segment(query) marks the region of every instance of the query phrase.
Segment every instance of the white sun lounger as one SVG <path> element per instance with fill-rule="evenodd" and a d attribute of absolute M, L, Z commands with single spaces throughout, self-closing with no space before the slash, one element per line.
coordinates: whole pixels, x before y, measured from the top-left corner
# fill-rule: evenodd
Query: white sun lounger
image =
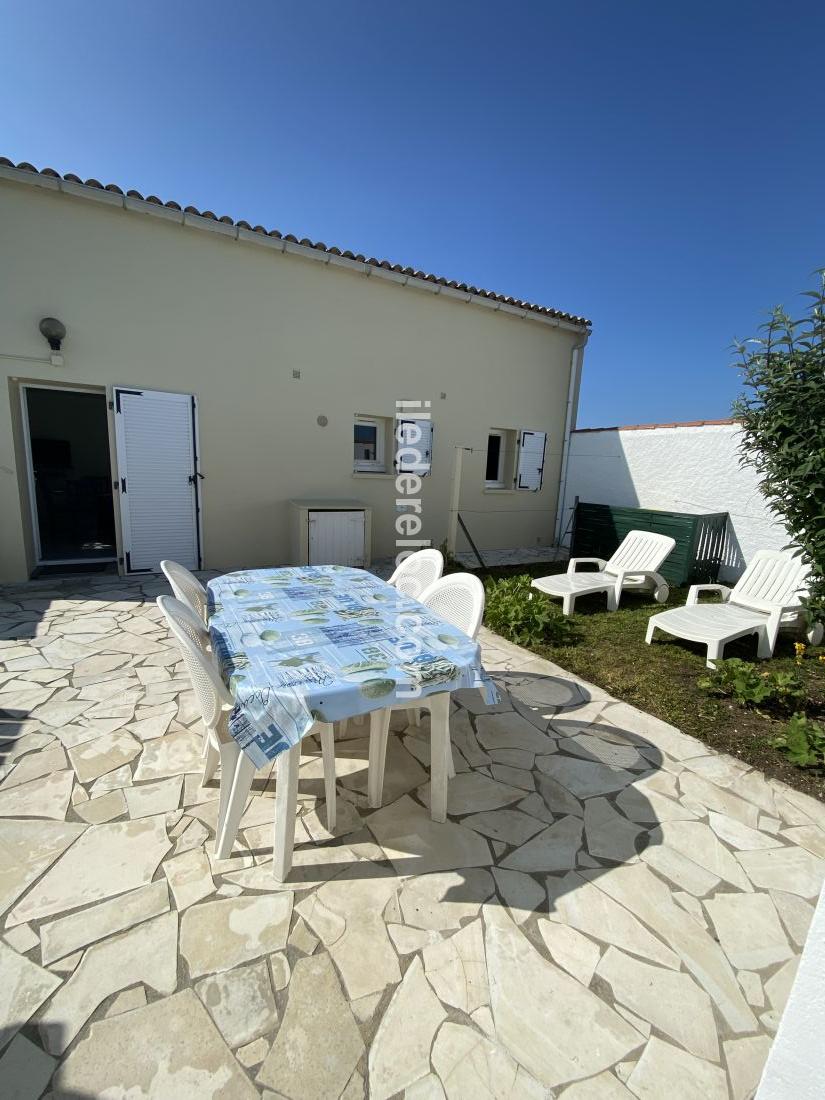
<path fill-rule="evenodd" d="M 649 645 L 656 630 L 707 646 L 707 666 L 713 669 L 715 660 L 721 658 L 728 642 L 750 634 L 758 635 L 758 657 L 763 659 L 772 657 L 780 627 L 788 625 L 798 627 L 803 620 L 800 598 L 803 594 L 809 569 L 800 558 L 789 552 L 761 550 L 757 552 L 740 579 L 732 589 L 722 584 L 691 585 L 685 606 L 656 614 L 649 619 L 646 640 Z M 699 604 L 701 592 L 721 593 L 722 603 Z M 809 640 L 815 643 L 822 635 L 822 627 L 816 623 L 807 633 Z"/>
<path fill-rule="evenodd" d="M 617 611 L 623 590 L 652 590 L 656 602 L 665 603 L 670 592 L 667 583 L 657 571 L 676 545 L 673 538 L 653 532 L 630 531 L 608 561 L 600 558 L 574 558 L 569 560 L 567 573 L 534 579 L 531 586 L 546 594 L 563 599 L 563 615 L 573 614 L 576 597 L 592 593 L 606 593 L 608 611 Z M 584 563 L 595 564 L 599 567 L 597 571 L 577 572 L 577 566 Z"/>

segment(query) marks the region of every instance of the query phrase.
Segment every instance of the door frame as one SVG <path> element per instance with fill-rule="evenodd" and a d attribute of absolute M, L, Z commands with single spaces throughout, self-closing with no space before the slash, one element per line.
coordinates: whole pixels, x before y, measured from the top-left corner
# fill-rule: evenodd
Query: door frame
<path fill-rule="evenodd" d="M 40 535 L 38 510 L 31 441 L 27 392 L 31 389 L 49 390 L 64 393 L 90 393 L 100 396 L 104 402 L 104 414 L 107 420 L 107 434 L 109 438 L 109 447 L 110 469 L 112 456 L 111 439 L 111 426 L 109 422 L 107 400 L 107 391 L 105 387 L 61 385 L 52 383 L 19 382 L 20 394 L 23 447 L 26 465 L 26 474 L 35 558 L 35 568 L 57 565 L 68 565 L 119 562 L 118 541 L 117 509 L 112 498 L 113 515 L 115 519 L 115 553 L 111 556 L 51 559 L 43 559 Z"/>
<path fill-rule="evenodd" d="M 113 489 L 118 502 L 114 505 L 118 527 L 118 564 L 120 574 L 126 576 L 153 574 L 158 570 L 147 569 L 133 570 L 129 568 L 127 543 L 131 542 L 131 529 L 128 509 L 123 508 L 123 478 L 128 476 L 128 470 L 122 471 L 120 467 L 120 451 L 118 445 L 122 432 L 122 422 L 118 423 L 118 393 L 131 393 L 141 394 L 145 392 L 160 393 L 189 397 L 191 402 L 194 478 L 195 534 L 198 571 L 203 569 L 203 507 L 200 480 L 204 477 L 201 473 L 199 423 L 199 405 L 197 395 L 176 390 L 166 390 L 153 387 L 116 384 L 107 388 L 108 404 L 111 413 L 110 424 L 110 438 L 113 457 Z M 125 445 L 122 449 L 125 455 Z"/>

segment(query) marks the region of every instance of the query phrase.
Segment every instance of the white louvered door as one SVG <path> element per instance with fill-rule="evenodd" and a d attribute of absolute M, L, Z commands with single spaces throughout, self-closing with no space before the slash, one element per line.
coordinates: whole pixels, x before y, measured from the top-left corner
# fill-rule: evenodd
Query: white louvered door
<path fill-rule="evenodd" d="M 366 564 L 365 543 L 365 515 L 364 511 L 322 510 L 313 510 L 308 513 L 309 531 L 309 565 L 335 564 L 362 568 Z"/>
<path fill-rule="evenodd" d="M 114 388 L 116 441 L 125 568 L 127 573 L 157 571 L 161 560 L 168 558 L 194 570 L 201 567 L 200 545 L 196 401 L 193 395 L 121 388 Z"/>

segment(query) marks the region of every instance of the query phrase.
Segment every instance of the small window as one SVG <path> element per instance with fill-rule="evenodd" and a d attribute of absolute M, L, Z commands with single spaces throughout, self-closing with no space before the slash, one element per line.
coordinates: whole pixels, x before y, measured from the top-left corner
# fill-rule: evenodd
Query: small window
<path fill-rule="evenodd" d="M 359 472 L 385 472 L 385 447 L 386 425 L 385 418 L 375 417 L 358 417 L 354 419 L 354 471 Z"/>
<path fill-rule="evenodd" d="M 490 430 L 488 437 L 485 474 L 485 483 L 488 488 L 504 488 L 504 458 L 505 452 L 503 431 L 495 430 Z"/>

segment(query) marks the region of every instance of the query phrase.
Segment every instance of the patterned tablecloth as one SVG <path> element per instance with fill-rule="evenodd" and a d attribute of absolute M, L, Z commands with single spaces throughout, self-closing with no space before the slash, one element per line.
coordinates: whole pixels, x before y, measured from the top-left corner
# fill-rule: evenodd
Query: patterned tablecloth
<path fill-rule="evenodd" d="M 489 704 L 497 702 L 496 688 L 482 668 L 479 644 L 424 607 L 366 571 L 342 566 L 318 566 L 235 572 L 208 582 L 211 643 L 236 702 L 228 723 L 231 734 L 258 767 L 299 742 L 315 721 L 332 722 L 392 705 L 416 706 L 416 700 L 431 693 L 478 687 Z"/>

